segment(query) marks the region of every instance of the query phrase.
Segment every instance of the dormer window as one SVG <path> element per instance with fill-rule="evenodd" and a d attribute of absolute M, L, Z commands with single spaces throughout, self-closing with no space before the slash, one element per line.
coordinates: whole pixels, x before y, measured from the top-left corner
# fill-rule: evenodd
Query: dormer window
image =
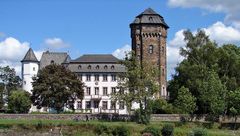
<path fill-rule="evenodd" d="M 90 66 L 89 64 L 88 69 L 91 69 L 91 65 Z"/>
<path fill-rule="evenodd" d="M 112 70 L 115 69 L 114 65 L 112 65 L 111 68 Z"/>
<path fill-rule="evenodd" d="M 153 52 L 153 45 L 149 45 L 149 54 L 152 54 Z"/>
<path fill-rule="evenodd" d="M 149 21 L 153 21 L 153 18 L 151 17 L 149 17 Z"/>
<path fill-rule="evenodd" d="M 99 65 L 98 66 L 97 64 L 96 69 L 99 69 Z"/>
<path fill-rule="evenodd" d="M 54 60 L 51 60 L 51 64 L 54 64 Z"/>
<path fill-rule="evenodd" d="M 79 64 L 78 69 L 82 69 L 82 66 L 80 65 Z"/>
<path fill-rule="evenodd" d="M 104 69 L 107 69 L 108 68 L 106 64 L 104 67 Z"/>

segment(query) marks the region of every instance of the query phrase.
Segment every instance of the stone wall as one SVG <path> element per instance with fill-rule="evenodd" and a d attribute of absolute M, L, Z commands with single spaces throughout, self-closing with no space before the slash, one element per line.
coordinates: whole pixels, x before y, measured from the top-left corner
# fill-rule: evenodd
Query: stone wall
<path fill-rule="evenodd" d="M 135 117 L 127 115 L 107 114 L 0 114 L 0 119 L 19 119 L 36 120 L 40 119 L 41 120 L 46 120 L 44 119 L 53 120 L 74 120 L 78 121 L 95 120 L 107 120 L 112 121 L 116 120 L 121 121 L 131 121 Z M 151 121 L 168 121 L 172 122 L 185 121 L 192 121 L 205 122 L 207 121 L 205 116 L 193 116 L 182 114 L 152 114 L 151 117 Z M 235 120 L 235 118 L 229 117 L 220 117 L 219 121 L 222 122 L 227 123 L 234 122 Z M 238 116 L 236 121 L 239 123 L 240 123 L 240 116 Z"/>

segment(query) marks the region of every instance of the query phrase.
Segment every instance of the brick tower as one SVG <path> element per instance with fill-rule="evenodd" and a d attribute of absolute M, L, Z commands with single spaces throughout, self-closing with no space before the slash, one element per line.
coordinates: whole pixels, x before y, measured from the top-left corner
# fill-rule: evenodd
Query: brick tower
<path fill-rule="evenodd" d="M 159 69 L 160 73 L 158 80 L 158 81 L 160 85 L 161 89 L 156 95 L 156 97 L 160 97 L 167 98 L 168 95 L 166 90 L 167 84 L 167 77 L 166 56 L 166 42 L 168 25 L 164 22 L 164 18 L 160 15 L 150 8 L 149 8 L 140 14 L 140 15 L 136 16 L 135 20 L 130 25 L 131 31 L 132 45 L 132 49 L 135 53 L 136 54 L 138 59 L 142 62 L 144 61 L 149 62 L 156 66 Z"/>

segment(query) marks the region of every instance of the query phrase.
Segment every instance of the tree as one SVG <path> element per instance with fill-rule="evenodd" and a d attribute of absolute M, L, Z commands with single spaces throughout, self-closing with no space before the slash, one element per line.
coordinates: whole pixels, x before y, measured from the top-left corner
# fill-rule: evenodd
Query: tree
<path fill-rule="evenodd" d="M 0 94 L 1 92 L 0 97 L 1 108 L 0 106 L 1 110 L 2 109 L 4 104 L 8 102 L 8 97 L 10 94 L 12 90 L 16 90 L 21 87 L 21 80 L 19 76 L 17 76 L 14 68 L 10 68 L 9 66 L 3 67 L 0 66 Z"/>
<path fill-rule="evenodd" d="M 48 107 L 53 109 L 57 111 L 57 113 L 58 113 L 63 110 L 64 106 L 71 109 L 75 112 L 74 103 L 77 99 L 82 99 L 84 94 L 83 85 L 83 83 L 78 79 L 77 75 L 73 73 L 69 70 L 64 67 L 64 66 L 53 64 L 51 64 L 40 70 L 39 71 L 36 77 L 33 77 L 33 86 L 32 95 L 31 99 L 33 103 L 33 105 L 35 105 L 39 108 L 44 107 Z"/>
<path fill-rule="evenodd" d="M 28 112 L 31 107 L 30 93 L 27 92 L 23 90 L 15 90 L 17 91 L 12 91 L 10 96 L 9 97 L 8 108 L 14 113 L 28 113 Z"/>
<path fill-rule="evenodd" d="M 150 108 L 148 105 L 149 100 L 153 98 L 153 97 L 159 90 L 159 85 L 157 82 L 157 78 L 159 74 L 158 70 L 155 69 L 154 66 L 149 64 L 145 62 L 140 63 L 139 59 L 138 61 L 137 59 L 133 53 L 128 54 L 130 55 L 126 55 L 125 59 L 121 62 L 126 68 L 127 72 L 124 73 L 120 75 L 119 74 L 120 78 L 124 80 L 119 80 L 119 85 L 120 91 L 117 92 L 113 97 L 114 100 L 123 101 L 126 103 L 129 113 L 132 106 L 133 101 L 134 102 L 138 103 L 140 107 L 139 111 L 140 117 L 139 123 L 148 123 L 149 121 L 149 114 L 151 113 Z M 122 91 L 125 90 L 125 92 Z"/>
<path fill-rule="evenodd" d="M 176 106 L 180 111 L 182 113 L 186 114 L 190 113 L 192 114 L 196 109 L 196 98 L 193 96 L 192 95 L 189 90 L 190 89 L 186 88 L 184 86 L 182 87 L 178 90 L 177 98 L 174 102 L 174 106 Z"/>
<path fill-rule="evenodd" d="M 239 88 L 234 91 L 230 91 L 228 94 L 228 101 L 229 103 L 228 104 L 230 117 L 231 116 L 235 117 L 235 126 L 233 127 L 236 127 L 237 115 L 240 115 L 240 88 Z"/>

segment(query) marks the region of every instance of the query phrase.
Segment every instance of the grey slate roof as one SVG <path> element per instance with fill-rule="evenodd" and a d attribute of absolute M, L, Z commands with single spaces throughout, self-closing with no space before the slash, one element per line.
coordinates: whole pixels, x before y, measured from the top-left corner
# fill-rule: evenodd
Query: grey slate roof
<path fill-rule="evenodd" d="M 91 63 L 92 64 L 88 63 L 71 63 L 66 67 L 73 72 L 78 73 L 117 73 L 126 72 L 125 66 L 124 66 L 120 64 L 113 63 L 109 63 L 103 64 L 104 63 L 98 64 L 100 63 L 93 63 L 95 64 Z M 90 66 L 91 68 L 88 67 Z"/>
<path fill-rule="evenodd" d="M 43 53 L 40 61 L 40 69 L 44 68 L 46 66 L 51 64 L 52 62 L 59 65 L 67 61 L 70 61 L 67 59 L 70 59 L 69 55 L 67 53 L 63 52 L 51 52 L 47 51 Z"/>
<path fill-rule="evenodd" d="M 39 62 L 36 57 L 32 49 L 33 48 L 30 48 L 21 62 Z"/>
<path fill-rule="evenodd" d="M 80 73 L 117 73 L 126 72 L 125 68 L 126 67 L 120 64 L 119 63 L 120 60 L 110 54 L 86 54 L 74 60 L 70 61 L 70 62 L 67 67 L 67 68 L 73 72 Z M 90 67 L 92 68 L 89 68 Z"/>
<path fill-rule="evenodd" d="M 169 28 L 169 27 L 165 22 L 163 17 L 155 12 L 153 9 L 149 8 L 147 9 L 143 12 L 137 16 L 133 22 L 133 23 L 130 24 L 131 27 L 131 25 L 144 24 L 160 24 L 164 26 L 165 28 Z"/>
<path fill-rule="evenodd" d="M 119 59 L 118 59 L 112 55 L 110 54 L 86 54 L 84 55 L 83 55 L 80 57 L 76 59 L 71 61 L 71 62 L 86 63 L 115 63 L 119 62 Z"/>

